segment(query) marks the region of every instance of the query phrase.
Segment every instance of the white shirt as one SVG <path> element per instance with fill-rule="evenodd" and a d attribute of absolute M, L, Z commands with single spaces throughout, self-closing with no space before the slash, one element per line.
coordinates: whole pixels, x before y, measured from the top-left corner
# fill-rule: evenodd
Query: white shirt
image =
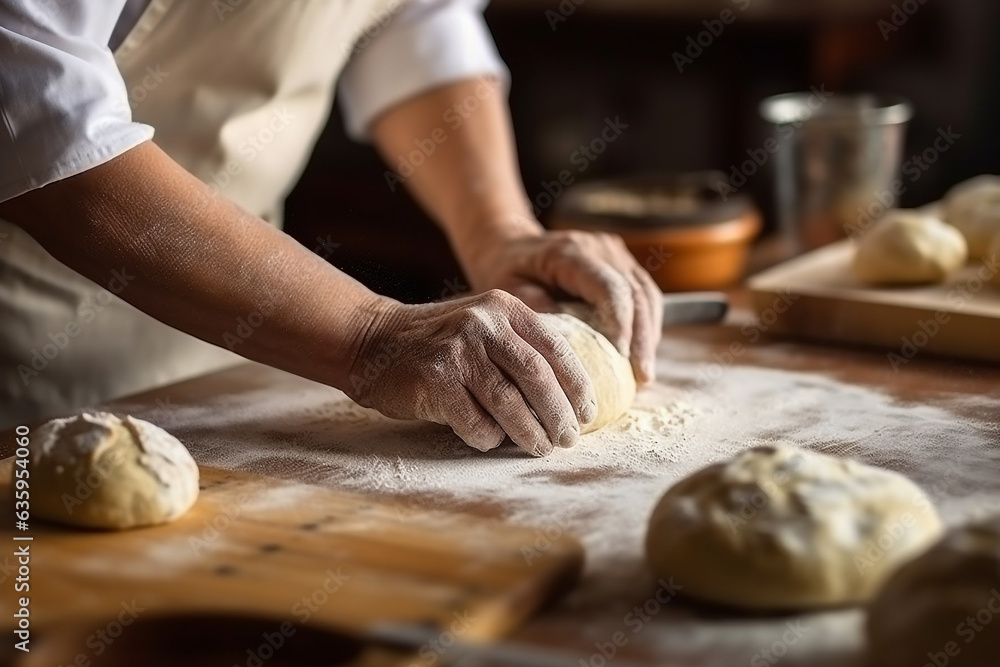
<path fill-rule="evenodd" d="M 151 0 L 0 0 L 0 202 L 99 165 L 152 138 L 155 129 L 132 121 L 126 88 L 111 52 L 124 38 Z M 364 139 L 369 123 L 383 111 L 420 92 L 448 82 L 487 74 L 506 80 L 508 73 L 497 53 L 480 11 L 488 0 L 408 0 L 381 25 L 376 25 L 358 39 L 358 47 L 340 76 L 339 91 L 349 135 Z"/>

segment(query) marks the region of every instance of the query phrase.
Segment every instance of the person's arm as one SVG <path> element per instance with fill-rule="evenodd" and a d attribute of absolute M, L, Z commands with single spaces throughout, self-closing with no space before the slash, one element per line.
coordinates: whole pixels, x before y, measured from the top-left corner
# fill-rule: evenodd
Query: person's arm
<path fill-rule="evenodd" d="M 564 293 L 593 305 L 616 346 L 630 357 L 640 382 L 652 380 L 655 373 L 655 349 L 661 334 L 662 296 L 647 272 L 637 263 L 618 236 L 577 232 L 546 232 L 535 219 L 520 179 L 504 88 L 490 79 L 480 78 L 443 85 L 399 103 L 375 118 L 369 130 L 384 159 L 393 169 L 405 164 L 399 175 L 414 196 L 445 231 L 473 287 L 477 291 L 493 288 L 506 289 L 537 309 L 551 310 L 554 296 Z M 434 152 L 417 165 L 407 157 L 422 146 L 434 146 Z"/>
<path fill-rule="evenodd" d="M 483 450 L 498 445 L 505 432 L 529 453 L 544 454 L 557 444 L 572 445 L 579 438 L 579 420 L 588 421 L 595 413 L 593 390 L 564 340 L 545 330 L 527 307 L 494 293 L 446 304 L 407 306 L 376 295 L 265 222 L 236 206 L 181 168 L 152 143 L 147 142 L 106 163 L 0 204 L 0 216 L 25 229 L 54 257 L 93 281 L 106 285 L 115 270 L 134 277 L 119 296 L 160 321 L 219 346 L 240 317 L 266 310 L 265 320 L 239 348 L 240 355 L 344 390 L 357 401 L 395 417 L 424 419 L 450 425 L 468 444 Z"/>
<path fill-rule="evenodd" d="M 360 284 L 340 272 L 278 230 L 245 211 L 180 168 L 152 143 L 147 142 L 106 164 L 0 204 L 0 216 L 22 227 L 58 260 L 99 284 L 107 284 L 115 270 L 134 277 L 120 296 L 165 323 L 222 347 L 224 333 L 232 331 L 237 319 L 265 309 L 271 315 L 240 348 L 241 355 L 340 387 L 346 386 L 348 368 L 359 347 L 365 328 L 385 304 Z"/>

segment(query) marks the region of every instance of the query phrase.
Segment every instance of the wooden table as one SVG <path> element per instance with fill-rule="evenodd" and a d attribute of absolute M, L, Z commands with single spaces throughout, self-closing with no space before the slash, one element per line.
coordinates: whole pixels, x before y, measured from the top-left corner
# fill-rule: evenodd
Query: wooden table
<path fill-rule="evenodd" d="M 742 289 L 730 293 L 735 307 L 724 325 L 668 329 L 659 351 L 661 360 L 676 360 L 712 362 L 739 341 L 745 348 L 737 364 L 819 374 L 843 382 L 880 391 L 900 401 L 929 406 L 948 404 L 953 412 L 986 433 L 992 433 L 996 449 L 1000 450 L 1000 371 L 999 367 L 932 358 L 921 354 L 907 365 L 895 369 L 888 363 L 884 352 L 853 348 L 824 346 L 764 337 L 750 345 L 740 327 L 751 321 L 748 295 Z M 141 416 L 144 408 L 153 410 L 166 404 L 194 405 L 207 398 L 266 386 L 278 377 L 274 371 L 251 363 L 116 402 L 106 407 L 127 406 L 128 411 Z M 514 634 L 511 641 L 558 650 L 566 657 L 566 665 L 602 667 L 602 645 L 608 651 L 614 636 L 562 615 L 545 613 Z M 655 628 L 638 641 L 613 650 L 617 656 L 610 664 L 672 664 L 678 658 L 669 647 L 657 645 Z M 699 618 L 723 632 L 742 632 L 743 624 L 760 624 L 755 620 L 690 606 L 679 608 L 681 616 L 666 614 L 654 619 L 650 627 L 668 628 L 678 618 Z M 708 665 L 745 664 L 755 655 L 751 650 L 740 655 L 710 646 L 703 649 L 685 651 L 678 664 Z M 789 656 L 784 665 L 852 664 L 851 659 L 837 658 L 801 662 Z M 12 434 L 0 435 L 0 455 L 12 454 Z M 489 503 L 467 508 L 472 513 L 490 517 L 494 511 Z M 786 627 L 783 620 L 774 629 L 776 642 Z M 956 401 L 955 397 L 969 397 L 968 402 Z"/>

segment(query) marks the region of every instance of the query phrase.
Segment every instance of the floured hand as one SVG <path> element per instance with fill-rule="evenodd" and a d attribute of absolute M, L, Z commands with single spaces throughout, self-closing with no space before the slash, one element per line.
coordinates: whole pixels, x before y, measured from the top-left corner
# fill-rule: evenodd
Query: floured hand
<path fill-rule="evenodd" d="M 475 261 L 468 262 L 466 268 L 476 289 L 497 288 L 509 291 L 539 312 L 555 312 L 558 295 L 581 300 L 593 308 L 600 320 L 599 330 L 606 335 L 620 352 L 631 360 L 636 379 L 642 384 L 655 380 L 655 351 L 661 336 L 662 294 L 647 271 L 640 266 L 618 235 L 577 231 L 555 231 L 524 236 L 507 243 L 488 243 Z"/>
<path fill-rule="evenodd" d="M 448 425 L 469 445 L 483 452 L 495 448 L 508 435 L 521 449 L 535 456 L 547 455 L 555 446 L 570 447 L 579 440 L 581 423 L 589 423 L 596 415 L 595 391 L 580 362 L 565 339 L 545 327 L 533 311 L 507 292 L 492 290 L 480 295 L 443 303 L 404 305 L 389 301 L 366 332 L 359 353 L 352 366 L 347 393 L 358 403 L 395 418 L 416 418 Z"/>

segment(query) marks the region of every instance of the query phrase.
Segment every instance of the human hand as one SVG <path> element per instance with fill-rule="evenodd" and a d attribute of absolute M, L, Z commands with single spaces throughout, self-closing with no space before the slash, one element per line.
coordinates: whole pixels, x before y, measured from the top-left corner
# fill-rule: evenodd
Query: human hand
<path fill-rule="evenodd" d="M 504 242 L 487 244 L 474 260 L 466 263 L 475 289 L 503 289 L 518 297 L 534 309 L 543 312 L 556 310 L 556 301 L 565 301 L 567 297 L 583 300 L 593 307 L 598 319 L 597 326 L 625 356 L 629 357 L 637 380 L 644 384 L 655 379 L 655 351 L 661 336 L 662 310 L 662 293 L 649 274 L 640 266 L 618 235 L 577 231 L 551 231 L 524 235 Z"/>
<path fill-rule="evenodd" d="M 556 446 L 571 447 L 580 438 L 580 423 L 588 423 L 597 415 L 594 389 L 580 362 L 564 338 L 548 330 L 533 311 L 515 297 L 496 289 L 480 295 L 442 303 L 407 305 L 387 301 L 366 332 L 351 370 L 346 391 L 356 402 L 395 418 L 416 418 L 448 425 L 469 445 L 483 452 L 496 448 L 507 434 L 523 450 L 535 456 L 545 456 Z"/>

